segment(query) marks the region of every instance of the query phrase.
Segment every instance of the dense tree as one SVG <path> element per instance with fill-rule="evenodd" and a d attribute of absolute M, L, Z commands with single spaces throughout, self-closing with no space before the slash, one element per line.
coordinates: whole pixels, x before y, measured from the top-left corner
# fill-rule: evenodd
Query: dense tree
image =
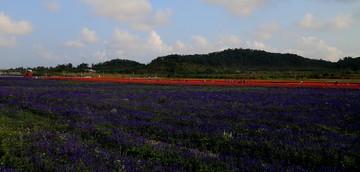
<path fill-rule="evenodd" d="M 164 74 L 164 76 L 189 76 L 193 74 L 227 74 L 231 73 L 235 74 L 245 71 L 312 71 L 325 72 L 312 77 L 324 77 L 333 78 L 339 75 L 333 72 L 342 71 L 360 71 L 360 57 L 356 58 L 348 57 L 341 59 L 336 63 L 328 61 L 311 59 L 305 58 L 295 54 L 286 54 L 266 52 L 265 51 L 249 49 L 228 49 L 223 51 L 206 54 L 184 55 L 173 54 L 156 58 L 146 65 L 135 61 L 120 59 L 115 59 L 91 65 L 92 68 L 98 72 L 113 73 L 126 73 L 131 74 L 135 73 L 150 74 Z M 46 68 L 42 66 L 34 68 L 32 68 L 38 75 L 45 75 L 57 73 L 72 72 L 84 72 L 90 68 L 89 64 L 85 63 L 81 63 L 75 67 L 70 63 L 66 64 L 60 64 L 55 67 Z M 10 71 L 24 71 L 27 69 L 21 68 L 7 70 Z"/>
<path fill-rule="evenodd" d="M 87 69 L 89 69 L 89 65 L 86 63 L 82 63 L 78 65 L 77 68 L 78 71 L 83 71 Z"/>
<path fill-rule="evenodd" d="M 360 57 L 356 58 L 349 57 L 345 57 L 345 58 L 339 60 L 336 64 L 338 68 L 349 69 L 355 71 L 360 70 Z"/>
<path fill-rule="evenodd" d="M 58 65 L 52 70 L 55 72 L 70 72 L 74 71 L 73 66 L 71 63 L 67 63 L 69 64 L 64 64 Z"/>
<path fill-rule="evenodd" d="M 335 68 L 334 63 L 328 61 L 308 59 L 294 54 L 289 54 L 271 53 L 263 51 L 250 49 L 229 49 L 224 51 L 198 55 L 172 55 L 156 58 L 147 67 L 149 71 L 157 70 L 159 72 L 167 72 L 171 71 L 171 68 L 175 68 L 184 73 L 201 72 L 208 72 L 210 68 L 215 72 L 219 73 L 227 71 L 231 71 L 234 72 L 240 70 L 268 70 L 272 71 L 279 70 L 316 70 L 331 69 Z"/>
<path fill-rule="evenodd" d="M 114 59 L 112 60 L 100 63 L 93 65 L 93 69 L 98 70 L 96 71 L 115 73 L 131 73 L 135 72 L 140 69 L 144 67 L 144 66 L 145 65 L 135 61 L 120 59 Z"/>

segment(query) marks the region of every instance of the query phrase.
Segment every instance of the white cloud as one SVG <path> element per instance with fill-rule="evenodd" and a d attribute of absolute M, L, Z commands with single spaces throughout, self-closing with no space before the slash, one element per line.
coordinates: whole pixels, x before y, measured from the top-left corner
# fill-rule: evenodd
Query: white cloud
<path fill-rule="evenodd" d="M 143 54 L 143 53 L 140 49 L 144 47 L 140 46 L 144 43 L 143 42 L 139 37 L 135 36 L 124 30 L 121 30 L 117 28 L 114 32 L 113 37 L 111 40 L 106 42 L 107 46 L 112 49 L 123 49 L 131 51 L 133 51 L 133 53 L 136 53 Z"/>
<path fill-rule="evenodd" d="M 172 13 L 172 9 L 159 10 L 154 14 L 151 4 L 146 0 L 109 0 L 105 1 L 101 0 L 81 0 L 88 4 L 92 7 L 96 14 L 110 19 L 119 22 L 123 22 L 127 24 L 133 28 L 139 30 L 145 30 L 149 31 L 154 25 L 164 24 L 168 23 L 168 18 Z"/>
<path fill-rule="evenodd" d="M 346 14 L 340 15 L 334 18 L 323 21 L 317 20 L 311 13 L 307 13 L 299 22 L 298 20 L 297 25 L 301 27 L 301 28 L 313 30 L 324 31 L 337 31 L 345 29 L 349 27 L 355 20 L 353 16 L 349 14 Z"/>
<path fill-rule="evenodd" d="M 154 31 L 150 31 L 147 39 L 142 39 L 137 36 L 132 34 L 125 30 L 117 29 L 114 30 L 113 35 L 111 39 L 105 42 L 107 49 L 97 53 L 108 56 L 104 58 L 122 58 L 134 60 L 145 63 L 149 62 L 153 59 L 159 56 L 166 55 L 172 52 L 173 48 L 172 46 L 168 46 L 164 43 L 159 34 Z"/>
<path fill-rule="evenodd" d="M 210 4 L 219 5 L 223 7 L 232 14 L 238 16 L 248 16 L 256 10 L 258 10 L 268 5 L 269 1 L 270 0 L 202 0 L 206 3 Z"/>
<path fill-rule="evenodd" d="M 9 16 L 6 15 L 2 12 L 0 12 L 0 35 L 5 35 L 9 34 L 16 35 L 23 35 L 32 32 L 32 26 L 30 22 L 24 21 L 16 21 L 12 20 Z"/>
<path fill-rule="evenodd" d="M 279 50 L 275 48 L 265 44 L 265 43 L 257 41 L 246 41 L 246 45 L 245 43 L 244 48 L 248 48 L 253 49 L 266 51 L 271 52 L 282 52 L 280 51 Z"/>
<path fill-rule="evenodd" d="M 160 35 L 158 35 L 155 31 L 151 31 L 148 41 L 149 45 L 151 46 L 150 48 L 160 53 L 161 54 L 166 54 L 170 52 L 171 52 L 172 48 L 173 47 L 168 46 L 167 47 L 161 39 Z"/>
<path fill-rule="evenodd" d="M 238 37 L 234 35 L 219 35 L 219 40 L 217 44 L 217 45 L 219 48 L 219 50 L 222 50 L 232 48 L 239 48 L 241 47 L 243 43 L 241 39 Z"/>
<path fill-rule="evenodd" d="M 78 54 L 77 58 L 76 59 L 78 64 L 85 63 L 83 62 L 90 64 L 94 64 L 111 60 L 112 58 L 110 57 L 114 57 L 109 54 L 109 50 L 103 49 L 93 52 L 89 52 Z M 70 56 L 72 57 L 68 59 L 74 60 L 74 56 Z M 118 57 L 117 55 L 116 57 Z"/>
<path fill-rule="evenodd" d="M 191 36 L 192 42 L 186 43 L 182 41 L 177 41 L 170 45 L 166 45 L 159 34 L 154 31 L 150 31 L 147 39 L 144 39 L 132 34 L 125 30 L 115 29 L 112 38 L 105 42 L 106 46 L 106 49 L 95 53 L 97 58 L 104 59 L 120 58 L 129 59 L 141 62 L 146 63 L 159 56 L 171 54 L 204 54 L 217 51 L 221 51 L 230 48 L 240 48 L 242 47 L 267 51 L 271 52 L 294 53 L 307 57 L 317 59 L 321 59 L 333 61 L 337 61 L 341 57 L 343 57 L 344 53 L 335 47 L 315 37 L 311 37 L 295 36 L 291 38 L 292 42 L 287 49 L 277 49 L 265 44 L 265 43 L 258 41 L 243 41 L 238 37 L 234 35 L 219 35 L 215 41 L 210 41 L 201 35 Z M 276 27 L 272 27 L 274 28 L 269 30 L 276 30 Z"/>
<path fill-rule="evenodd" d="M 98 41 L 98 39 L 96 35 L 95 31 L 89 30 L 89 29 L 85 27 L 86 28 L 83 28 L 80 34 L 80 40 L 84 41 L 86 43 L 97 43 Z"/>
<path fill-rule="evenodd" d="M 205 37 L 197 35 L 193 35 L 195 36 L 191 36 L 192 42 L 190 43 L 185 43 L 181 41 L 176 41 L 174 45 L 172 46 L 173 48 L 171 53 L 180 54 L 201 54 L 211 52 L 215 50 L 213 49 L 219 50 L 223 48 L 225 48 L 219 44 L 223 43 L 220 40 L 216 42 L 209 42 Z"/>
<path fill-rule="evenodd" d="M 84 43 L 80 41 L 68 41 L 64 43 L 64 46 L 71 48 L 80 48 L 85 47 Z"/>
<path fill-rule="evenodd" d="M 169 18 L 168 20 L 169 16 L 173 15 L 172 14 L 172 10 L 169 8 L 163 10 L 162 9 L 158 10 L 157 11 L 155 15 L 155 19 L 156 23 L 154 24 L 167 24 L 169 22 Z"/>
<path fill-rule="evenodd" d="M 100 50 L 102 51 L 96 51 L 98 52 L 94 53 L 95 56 L 102 57 L 106 57 L 107 56 L 107 52 L 104 50 Z"/>
<path fill-rule="evenodd" d="M 287 38 L 282 41 L 284 41 L 284 45 L 280 47 L 272 47 L 272 45 L 268 45 L 262 42 L 256 41 L 247 41 L 245 46 L 249 48 L 263 50 L 270 52 L 285 53 L 290 53 L 297 54 L 304 57 L 308 58 L 317 59 L 321 59 L 335 62 L 340 58 L 346 56 L 341 50 L 334 46 L 316 37 L 312 37 L 302 36 L 295 34 L 284 34 L 283 36 Z"/>
<path fill-rule="evenodd" d="M 101 50 L 96 52 L 93 54 L 93 56 L 95 61 L 98 62 L 102 62 L 110 60 L 112 60 L 107 58 L 108 57 L 107 52 L 106 50 Z"/>
<path fill-rule="evenodd" d="M 332 27 L 336 30 L 342 30 L 348 28 L 351 24 L 355 22 L 355 20 L 352 15 L 348 14 L 344 14 L 346 15 L 341 15 L 336 17 L 336 18 L 330 20 L 328 25 L 331 27 Z"/>
<path fill-rule="evenodd" d="M 47 2 L 43 1 L 43 4 L 49 11 L 56 12 L 60 10 L 60 5 L 55 1 Z"/>
<path fill-rule="evenodd" d="M 10 35 L 24 35 L 29 33 L 32 32 L 32 26 L 30 22 L 24 21 L 15 21 L 8 16 L 6 15 L 2 12 L 0 12 L 0 47 L 9 48 L 13 48 L 17 47 L 16 37 Z"/>
<path fill-rule="evenodd" d="M 266 41 L 271 39 L 272 38 L 272 34 L 275 32 L 279 31 L 280 29 L 280 27 L 276 24 L 278 23 L 273 22 L 269 24 L 260 24 L 256 30 L 256 32 L 252 34 L 255 36 L 255 37 L 261 40 L 262 40 Z"/>
<path fill-rule="evenodd" d="M 264 43 L 255 41 L 252 43 L 252 46 L 254 49 L 265 50 L 267 47 Z"/>
<path fill-rule="evenodd" d="M 93 44 L 98 42 L 99 41 L 96 35 L 96 32 L 88 29 L 89 28 L 84 27 L 81 32 L 80 32 L 77 40 L 73 41 L 68 41 L 64 43 L 64 46 L 71 48 L 78 48 L 85 47 L 85 44 L 89 44 L 91 43 Z"/>
<path fill-rule="evenodd" d="M 194 42 L 188 44 L 181 41 L 176 41 L 174 45 L 172 46 L 173 48 L 173 52 L 171 53 L 184 54 L 203 54 L 212 52 L 217 51 L 219 51 L 231 48 L 240 48 L 243 44 L 242 40 L 238 37 L 234 35 L 219 35 L 217 40 L 213 42 L 208 41 L 205 37 L 197 35 L 198 36 L 193 36 L 191 37 Z"/>
<path fill-rule="evenodd" d="M 34 46 L 33 47 L 33 51 L 37 56 L 37 58 L 40 57 L 40 59 L 52 61 L 53 60 L 59 60 L 60 58 L 56 55 L 53 53 L 49 51 L 42 45 L 36 45 Z"/>
<path fill-rule="evenodd" d="M 315 37 L 299 37 L 297 41 L 297 45 L 296 49 L 301 52 L 302 52 L 301 56 L 307 57 L 332 61 L 336 61 L 343 56 L 344 56 L 344 53 L 340 50 L 330 45 L 324 41 L 319 39 Z"/>
<path fill-rule="evenodd" d="M 113 38 L 117 41 L 119 42 L 136 43 L 140 40 L 139 39 L 137 36 L 132 35 L 128 32 L 124 30 L 121 30 L 117 28 L 118 29 L 115 29 Z"/>
<path fill-rule="evenodd" d="M 181 41 L 176 41 L 175 44 L 176 49 L 185 49 L 186 45 L 186 44 Z"/>
<path fill-rule="evenodd" d="M 205 38 L 201 36 L 192 36 L 191 38 L 197 43 L 195 44 L 201 47 L 208 47 L 209 45 L 209 44 L 206 38 Z"/>
<path fill-rule="evenodd" d="M 15 37 L 12 37 L 8 38 L 0 36 L 0 47 L 7 48 L 13 48 L 17 47 L 17 45 Z"/>

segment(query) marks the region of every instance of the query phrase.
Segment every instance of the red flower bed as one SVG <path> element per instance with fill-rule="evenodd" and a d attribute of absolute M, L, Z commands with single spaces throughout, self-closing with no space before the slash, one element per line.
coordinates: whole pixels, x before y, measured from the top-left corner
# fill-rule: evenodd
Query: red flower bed
<path fill-rule="evenodd" d="M 208 79 L 157 79 L 135 78 L 92 78 L 70 77 L 44 77 L 44 79 L 48 79 L 65 80 L 73 81 L 96 82 L 103 82 L 122 83 L 145 84 L 168 85 L 185 85 L 208 86 L 227 86 L 250 87 L 263 87 L 286 88 L 310 88 L 333 89 L 360 89 L 360 82 L 326 82 L 304 81 L 277 81 L 255 80 L 224 80 L 218 79 L 220 80 Z"/>

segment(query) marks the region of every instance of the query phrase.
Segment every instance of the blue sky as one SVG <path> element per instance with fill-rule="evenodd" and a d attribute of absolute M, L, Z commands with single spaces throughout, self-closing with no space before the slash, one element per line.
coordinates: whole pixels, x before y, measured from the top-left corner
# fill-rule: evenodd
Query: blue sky
<path fill-rule="evenodd" d="M 284 53 L 295 53 L 309 58 L 335 61 L 347 56 L 360 57 L 360 0 L 25 0 L 1 0 L 0 5 L 0 69 L 18 67 L 55 66 L 59 64 L 71 63 L 75 65 L 82 63 L 97 63 L 117 58 L 134 60 L 143 63 L 147 63 L 159 56 L 171 54 L 193 54 L 207 53 L 232 48 L 247 48 Z"/>

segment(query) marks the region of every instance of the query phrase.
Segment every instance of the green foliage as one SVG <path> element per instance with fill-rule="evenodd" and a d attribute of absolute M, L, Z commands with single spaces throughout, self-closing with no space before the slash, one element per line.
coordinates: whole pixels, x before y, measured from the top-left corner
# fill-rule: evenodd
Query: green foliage
<path fill-rule="evenodd" d="M 114 59 L 112 60 L 96 64 L 91 67 L 99 72 L 118 73 L 131 73 L 135 72 L 144 66 L 144 65 L 135 61 L 119 59 Z"/>
<path fill-rule="evenodd" d="M 245 49 L 229 49 L 223 51 L 200 55 L 172 55 L 156 58 L 147 67 L 149 71 L 157 70 L 157 72 L 169 73 L 235 73 L 241 70 L 248 70 L 252 71 L 261 70 L 271 71 L 282 70 L 314 70 L 331 69 L 335 68 L 334 63 L 328 61 L 308 59 L 294 54 L 289 54 L 271 53 L 259 50 Z"/>
<path fill-rule="evenodd" d="M 26 140 L 22 139 L 32 133 L 36 133 L 40 130 L 45 129 L 48 127 L 47 119 L 41 117 L 34 114 L 25 112 L 17 113 L 13 113 L 5 111 L 0 111 L 0 166 L 6 166 L 15 167 L 19 169 L 32 169 L 34 164 L 28 163 L 30 159 L 25 151 L 24 147 L 26 144 Z"/>
<path fill-rule="evenodd" d="M 360 70 L 360 57 L 356 58 L 348 57 L 343 58 L 345 59 L 340 59 L 336 64 L 338 68 L 342 68 L 352 70 L 350 71 L 355 71 Z"/>
<path fill-rule="evenodd" d="M 311 59 L 305 58 L 295 54 L 289 54 L 273 53 L 259 50 L 247 49 L 240 49 L 232 49 L 206 54 L 182 55 L 174 54 L 156 58 L 150 63 L 146 65 L 135 61 L 120 59 L 115 59 L 91 65 L 83 63 L 75 67 L 71 63 L 58 65 L 54 67 L 47 68 L 42 66 L 33 68 L 34 74 L 39 76 L 64 75 L 64 73 L 75 73 L 86 72 L 90 67 L 100 73 L 135 74 L 141 74 L 156 75 L 168 77 L 195 78 L 202 78 L 213 77 L 220 74 L 220 78 L 227 74 L 244 74 L 243 71 L 267 71 L 269 76 L 263 78 L 265 79 L 282 78 L 272 74 L 272 72 L 281 71 L 281 72 L 290 71 L 296 71 L 302 73 L 299 75 L 289 75 L 296 79 L 312 78 L 314 79 L 323 78 L 328 79 L 337 78 L 350 78 L 359 77 L 360 63 L 360 57 L 356 58 L 348 57 L 341 59 L 336 63 L 328 61 Z M 316 71 L 311 75 L 302 77 L 303 71 Z M 18 71 L 23 73 L 27 70 L 21 67 L 16 69 L 11 69 L 7 71 Z"/>

